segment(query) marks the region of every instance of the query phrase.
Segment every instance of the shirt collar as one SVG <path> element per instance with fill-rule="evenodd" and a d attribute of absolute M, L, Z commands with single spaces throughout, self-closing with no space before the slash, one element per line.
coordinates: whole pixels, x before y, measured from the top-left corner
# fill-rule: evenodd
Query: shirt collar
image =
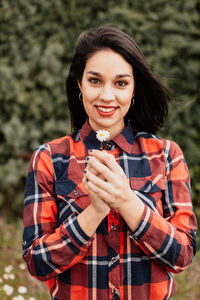
<path fill-rule="evenodd" d="M 119 147 L 124 151 L 130 154 L 132 149 L 133 144 L 135 137 L 132 127 L 130 123 L 128 123 L 124 130 L 113 139 L 114 140 L 109 141 L 109 145 L 115 144 Z M 100 149 L 101 143 L 97 140 L 96 136 L 96 132 L 90 127 L 88 120 L 87 119 L 80 131 L 80 138 L 88 150 L 91 149 Z"/>

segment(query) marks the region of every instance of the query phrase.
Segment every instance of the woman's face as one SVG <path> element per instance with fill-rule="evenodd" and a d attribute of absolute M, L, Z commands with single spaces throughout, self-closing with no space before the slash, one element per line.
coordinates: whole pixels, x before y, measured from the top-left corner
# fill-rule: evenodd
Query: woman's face
<path fill-rule="evenodd" d="M 78 83 L 83 97 L 83 104 L 86 112 L 89 118 L 89 123 L 93 130 L 96 131 L 100 129 L 104 129 L 110 132 L 110 138 L 114 137 L 122 131 L 124 127 L 124 117 L 129 109 L 134 92 L 134 79 L 132 66 L 119 54 L 109 49 L 105 49 L 95 52 L 87 61 L 81 82 Z"/>

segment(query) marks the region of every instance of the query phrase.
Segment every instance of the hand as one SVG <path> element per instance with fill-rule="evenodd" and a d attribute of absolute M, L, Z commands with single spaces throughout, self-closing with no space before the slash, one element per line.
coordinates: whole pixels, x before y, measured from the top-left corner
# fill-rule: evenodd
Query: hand
<path fill-rule="evenodd" d="M 103 214 L 101 213 L 105 214 L 105 216 L 109 213 L 110 209 L 110 207 L 99 197 L 98 196 L 90 187 L 90 183 L 87 178 L 86 174 L 88 174 L 88 170 L 89 171 L 96 176 L 97 176 L 103 180 L 105 180 L 105 178 L 96 172 L 97 171 L 90 166 L 92 165 L 87 165 L 87 166 L 84 172 L 85 174 L 84 179 L 83 177 L 83 182 L 87 191 L 88 191 L 89 197 L 91 201 L 91 203 L 93 207 L 96 211 L 98 213 Z"/>
<path fill-rule="evenodd" d="M 90 154 L 87 167 L 86 172 L 84 179 L 86 181 L 87 179 L 86 187 L 87 191 L 94 198 L 98 198 L 110 207 L 120 210 L 123 206 L 130 202 L 134 201 L 134 195 L 129 185 L 129 181 L 126 176 L 123 170 L 116 161 L 113 155 L 108 153 L 105 151 L 93 150 Z"/>

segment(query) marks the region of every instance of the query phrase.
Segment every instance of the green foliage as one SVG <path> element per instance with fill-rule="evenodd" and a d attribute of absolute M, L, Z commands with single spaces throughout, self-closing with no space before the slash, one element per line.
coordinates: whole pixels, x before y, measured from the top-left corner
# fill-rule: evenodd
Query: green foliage
<path fill-rule="evenodd" d="M 146 1 L 142 0 L 130 1 L 109 0 L 105 1 L 95 0 L 91 2 L 84 0 L 57 1 L 21 0 L 2 0 L 0 14 L 1 33 L 0 38 L 0 84 L 1 88 L 0 101 L 1 105 L 0 120 L 0 166 L 0 206 L 6 206 L 9 211 L 21 215 L 22 211 L 22 197 L 27 168 L 31 153 L 37 145 L 70 132 L 70 124 L 69 115 L 65 93 L 65 80 L 78 35 L 83 31 L 95 26 L 107 23 L 115 25 L 132 36 L 141 47 L 154 72 L 163 78 L 164 83 L 168 85 L 175 93 L 175 103 L 171 106 L 170 113 L 165 129 L 161 132 L 162 136 L 175 140 L 182 148 L 191 171 L 194 201 L 195 205 L 200 204 L 200 193 L 199 182 L 200 162 L 199 139 L 200 119 L 199 90 L 200 68 L 199 62 L 200 44 L 199 18 L 200 6 L 198 0 L 185 1 L 159 0 Z"/>
<path fill-rule="evenodd" d="M 22 230 L 23 226 L 22 221 L 18 219 L 11 223 L 6 222 L 6 218 L 1 213 L 0 218 L 0 300 L 11 300 L 18 299 L 31 300 L 50 299 L 50 295 L 46 286 L 44 282 L 40 282 L 36 279 L 32 277 L 28 271 L 24 261 L 23 261 L 21 252 L 22 236 Z M 23 294 L 20 289 L 25 289 Z"/>

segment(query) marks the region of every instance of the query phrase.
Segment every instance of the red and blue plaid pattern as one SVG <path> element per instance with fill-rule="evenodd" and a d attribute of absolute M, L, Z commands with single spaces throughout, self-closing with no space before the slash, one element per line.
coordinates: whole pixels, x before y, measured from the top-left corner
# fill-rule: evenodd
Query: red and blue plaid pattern
<path fill-rule="evenodd" d="M 97 140 L 87 121 L 82 129 L 72 134 L 38 147 L 34 153 L 29 168 L 25 190 L 24 211 L 24 234 L 23 255 L 31 274 L 38 279 L 46 282 L 53 299 L 72 300 L 97 300 L 112 299 L 131 300 L 140 298 L 142 300 L 154 300 L 167 299 L 175 293 L 176 287 L 171 271 L 177 273 L 185 269 L 190 263 L 196 251 L 196 244 L 195 233 L 197 224 L 192 208 L 189 176 L 187 167 L 180 149 L 175 143 L 157 137 L 145 132 L 134 132 L 129 124 L 122 133 L 103 147 L 113 154 L 129 179 L 131 188 L 145 204 L 145 210 L 140 225 L 133 233 L 116 210 L 112 209 L 91 238 L 84 233 L 77 220 L 77 215 L 90 204 L 90 200 L 82 182 L 83 174 L 89 149 L 100 149 L 100 144 Z"/>

